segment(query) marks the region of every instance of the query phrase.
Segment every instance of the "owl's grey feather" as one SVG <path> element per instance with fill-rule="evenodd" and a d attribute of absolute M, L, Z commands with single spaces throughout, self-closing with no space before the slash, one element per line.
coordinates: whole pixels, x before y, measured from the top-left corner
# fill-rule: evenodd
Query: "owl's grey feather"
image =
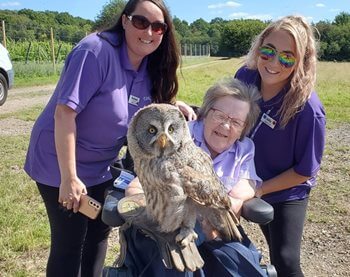
<path fill-rule="evenodd" d="M 134 161 L 134 168 L 139 178 L 145 194 L 147 215 L 159 224 L 160 232 L 172 232 L 179 229 L 178 241 L 186 245 L 188 241 L 197 238 L 194 230 L 197 214 L 203 216 L 214 228 L 218 230 L 222 239 L 228 241 L 242 238 L 237 228 L 238 220 L 230 208 L 231 203 L 223 185 L 213 169 L 211 157 L 194 144 L 184 117 L 176 107 L 166 104 L 152 104 L 138 111 L 131 121 L 127 134 L 128 148 Z"/>

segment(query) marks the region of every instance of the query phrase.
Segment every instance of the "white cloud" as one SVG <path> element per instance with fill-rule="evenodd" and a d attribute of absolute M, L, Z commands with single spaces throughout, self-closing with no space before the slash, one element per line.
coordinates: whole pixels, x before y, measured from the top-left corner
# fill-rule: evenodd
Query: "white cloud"
<path fill-rule="evenodd" d="M 339 12 L 342 10 L 338 8 L 333 8 L 328 11 L 333 12 Z"/>
<path fill-rule="evenodd" d="M 0 3 L 0 7 L 10 7 L 18 6 L 22 5 L 18 2 L 3 2 L 5 3 Z"/>
<path fill-rule="evenodd" d="M 230 8 L 234 7 L 233 8 L 241 6 L 241 4 L 236 2 L 231 1 L 227 1 L 229 2 L 214 4 L 208 5 L 208 9 L 217 9 L 230 7 Z"/>
<path fill-rule="evenodd" d="M 237 13 L 233 13 L 229 15 L 230 18 L 235 19 L 258 19 L 264 21 L 271 20 L 274 18 L 271 15 L 267 14 L 251 14 L 243 12 L 239 12 Z"/>
<path fill-rule="evenodd" d="M 315 6 L 319 8 L 323 8 L 327 6 L 326 5 L 322 3 L 317 3 Z"/>

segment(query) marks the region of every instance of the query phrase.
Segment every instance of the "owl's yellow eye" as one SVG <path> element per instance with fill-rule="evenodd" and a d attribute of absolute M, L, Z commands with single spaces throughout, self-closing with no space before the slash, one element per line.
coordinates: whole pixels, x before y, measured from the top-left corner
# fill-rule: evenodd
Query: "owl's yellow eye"
<path fill-rule="evenodd" d="M 149 127 L 148 131 L 151 135 L 152 134 L 156 133 L 156 128 L 154 127 Z"/>
<path fill-rule="evenodd" d="M 174 131 L 174 127 L 173 126 L 169 126 L 168 130 L 169 134 L 172 134 Z"/>

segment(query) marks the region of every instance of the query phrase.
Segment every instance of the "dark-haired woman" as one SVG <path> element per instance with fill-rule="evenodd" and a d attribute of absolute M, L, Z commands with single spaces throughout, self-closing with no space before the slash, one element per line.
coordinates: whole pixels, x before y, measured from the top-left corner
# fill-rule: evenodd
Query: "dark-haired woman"
<path fill-rule="evenodd" d="M 105 31 L 89 35 L 80 42 L 67 57 L 61 77 L 51 99 L 33 127 L 25 167 L 26 172 L 35 180 L 46 207 L 51 229 L 51 247 L 47 267 L 47 276 L 101 276 L 107 245 L 107 240 L 110 228 L 102 222 L 100 217 L 92 221 L 78 212 L 80 199 L 84 193 L 103 203 L 105 189 L 111 185 L 112 179 L 109 166 L 115 159 L 125 140 L 129 120 L 137 110 L 152 102 L 176 103 L 175 98 L 178 88 L 176 73 L 179 63 L 179 54 L 175 41 L 174 30 L 169 12 L 162 0 L 129 0 L 116 25 Z M 191 109 L 181 102 L 180 109 L 192 117 Z"/>

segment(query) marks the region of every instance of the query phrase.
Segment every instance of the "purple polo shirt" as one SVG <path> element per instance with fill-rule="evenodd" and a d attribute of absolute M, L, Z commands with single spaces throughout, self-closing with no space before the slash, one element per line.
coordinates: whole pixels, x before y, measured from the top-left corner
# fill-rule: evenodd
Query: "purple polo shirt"
<path fill-rule="evenodd" d="M 123 41 L 118 47 L 118 38 L 116 34 L 104 32 L 100 34 L 94 33 L 83 39 L 72 51 L 67 57 L 61 77 L 53 94 L 48 104 L 35 123 L 32 132 L 24 169 L 35 181 L 52 186 L 58 187 L 60 183 L 60 176 L 54 140 L 54 114 L 57 103 L 66 105 L 77 112 L 76 123 L 77 128 L 76 151 L 76 158 L 77 174 L 86 186 L 92 186 L 106 181 L 112 178 L 108 167 L 115 159 L 125 141 L 128 123 L 135 112 L 142 107 L 151 103 L 151 84 L 147 72 L 147 58 L 144 59 L 138 71 L 133 70 L 128 57 L 126 45 Z"/>
<path fill-rule="evenodd" d="M 273 98 L 267 101 L 260 100 L 259 105 L 261 110 L 261 114 L 257 124 L 253 130 L 251 136 L 255 144 L 255 162 L 257 173 L 264 181 L 274 177 L 291 168 L 297 173 L 304 176 L 312 176 L 309 180 L 292 188 L 266 195 L 262 198 L 268 202 L 273 203 L 301 199 L 307 197 L 311 189 L 316 183 L 316 175 L 319 170 L 324 148 L 325 140 L 325 129 L 326 121 L 324 109 L 316 93 L 312 92 L 311 96 L 294 118 L 288 122 L 287 126 L 283 129 L 279 126 L 280 118 L 277 112 L 281 106 L 283 98 L 289 87 L 285 87 L 280 93 Z M 236 74 L 236 78 L 248 84 L 252 84 L 260 88 L 261 79 L 257 70 L 251 70 L 245 67 L 241 67 Z M 276 121 L 275 127 L 271 128 L 261 120 L 264 113 Z"/>
<path fill-rule="evenodd" d="M 237 140 L 231 147 L 218 155 L 213 161 L 213 166 L 216 173 L 223 183 L 227 192 L 230 192 L 235 184 L 241 179 L 249 179 L 255 181 L 257 187 L 261 186 L 261 180 L 256 174 L 254 162 L 254 144 L 252 140 L 248 138 L 245 138 L 241 141 Z M 203 121 L 190 121 L 188 124 L 194 143 L 199 147 L 210 155 L 210 152 L 207 147 L 204 138 L 204 126 Z"/>

